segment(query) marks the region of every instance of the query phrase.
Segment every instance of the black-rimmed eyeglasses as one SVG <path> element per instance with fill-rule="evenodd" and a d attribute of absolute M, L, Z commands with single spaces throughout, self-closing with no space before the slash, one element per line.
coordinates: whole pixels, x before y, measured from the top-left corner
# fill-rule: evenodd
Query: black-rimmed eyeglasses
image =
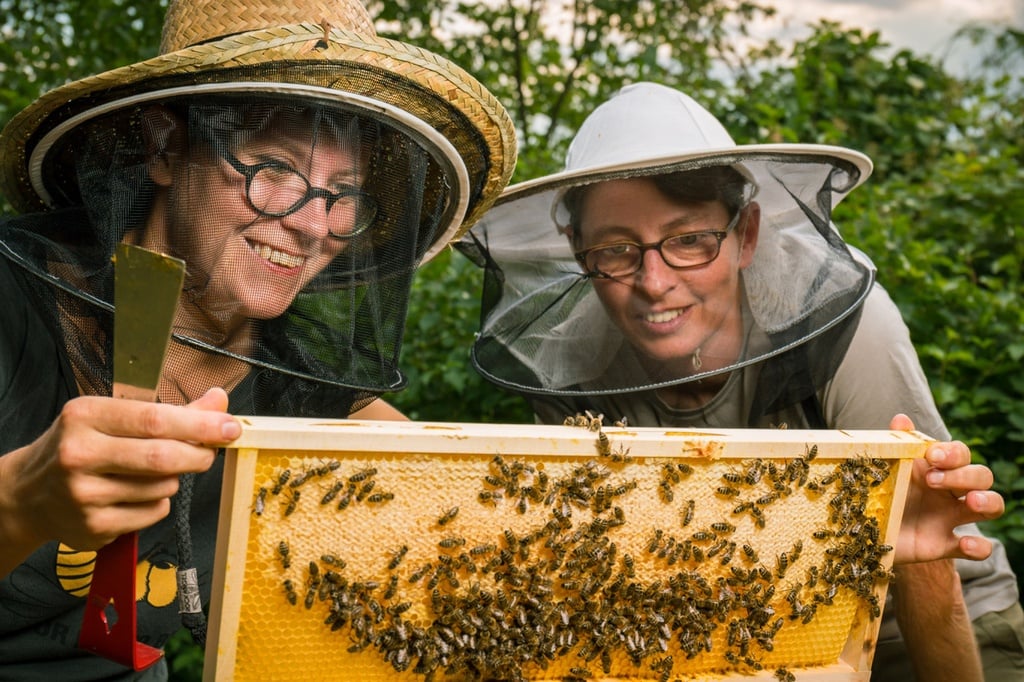
<path fill-rule="evenodd" d="M 669 236 L 657 242 L 643 243 L 624 241 L 606 243 L 582 250 L 574 254 L 588 276 L 606 278 L 619 278 L 631 275 L 640 270 L 647 251 L 656 250 L 667 265 L 675 269 L 687 269 L 709 264 L 717 258 L 721 249 L 721 243 L 735 226 L 744 210 L 739 209 L 724 230 L 688 232 Z"/>
<path fill-rule="evenodd" d="M 367 230 L 373 223 L 377 214 L 377 203 L 372 196 L 358 187 L 347 186 L 335 191 L 313 186 L 302 173 L 280 162 L 266 161 L 254 164 L 245 164 L 225 149 L 216 144 L 216 152 L 246 179 L 246 200 L 259 215 L 280 218 L 296 212 L 311 200 L 321 198 L 325 200 L 328 230 L 331 236 L 341 239 L 352 238 Z"/>

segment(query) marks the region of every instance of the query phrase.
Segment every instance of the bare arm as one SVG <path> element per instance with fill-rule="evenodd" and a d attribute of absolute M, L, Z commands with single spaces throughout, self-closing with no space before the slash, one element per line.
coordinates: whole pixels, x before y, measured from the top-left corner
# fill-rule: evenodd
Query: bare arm
<path fill-rule="evenodd" d="M 181 473 L 205 471 L 212 464 L 216 448 L 233 440 L 242 432 L 237 420 L 225 413 L 228 398 L 222 389 L 214 389 L 187 407 L 101 397 L 79 397 L 68 402 L 50 428 L 33 443 L 0 457 L 0 547 L 0 577 L 8 574 L 41 545 L 56 539 L 78 550 L 96 550 L 122 534 L 147 527 L 167 516 Z"/>
<path fill-rule="evenodd" d="M 408 420 L 408 417 L 382 399 L 378 398 L 368 405 L 355 412 L 350 415 L 350 419 L 379 420 Z"/>
<path fill-rule="evenodd" d="M 951 559 L 897 566 L 894 584 L 896 617 L 905 641 L 917 679 L 933 682 L 983 682 L 982 666 L 969 615 L 964 602 L 960 580 Z"/>

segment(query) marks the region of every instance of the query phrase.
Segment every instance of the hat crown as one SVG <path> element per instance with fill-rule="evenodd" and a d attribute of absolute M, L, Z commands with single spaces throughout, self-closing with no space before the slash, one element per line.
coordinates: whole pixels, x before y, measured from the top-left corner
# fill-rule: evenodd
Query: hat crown
<path fill-rule="evenodd" d="M 376 35 L 372 19 L 363 5 L 357 0 L 305 0 L 299 3 L 286 1 L 260 0 L 171 0 L 165 20 L 160 51 L 165 54 L 235 34 L 303 23 L 319 24 L 372 36 Z"/>
<path fill-rule="evenodd" d="M 659 84 L 651 83 L 637 83 L 623 88 L 592 112 L 583 123 L 569 148 L 566 159 L 566 171 L 576 171 L 588 168 L 634 163 L 655 158 L 685 155 L 735 147 L 734 141 L 721 123 L 707 110 L 686 94 Z"/>

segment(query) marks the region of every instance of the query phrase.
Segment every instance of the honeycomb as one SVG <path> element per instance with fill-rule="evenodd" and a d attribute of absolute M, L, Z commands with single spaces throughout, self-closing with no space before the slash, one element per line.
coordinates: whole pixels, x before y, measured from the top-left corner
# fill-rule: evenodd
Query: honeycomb
<path fill-rule="evenodd" d="M 835 456 L 827 444 L 795 438 L 757 458 L 748 447 L 731 456 L 728 441 L 662 433 L 658 452 L 674 451 L 673 456 L 653 456 L 625 430 L 554 427 L 561 437 L 550 452 L 504 453 L 484 437 L 468 437 L 455 452 L 435 444 L 421 453 L 398 439 L 382 439 L 372 448 L 350 449 L 340 434 L 318 449 L 275 447 L 230 451 L 228 457 L 248 458 L 245 474 L 226 484 L 220 536 L 224 536 L 225 512 L 234 524 L 223 587 L 235 611 L 227 621 L 218 613 L 220 641 L 207 657 L 207 669 L 226 679 L 493 680 L 629 680 L 722 679 L 756 674 L 785 680 L 798 669 L 837 666 L 853 634 L 872 638 L 890 574 L 893 501 L 897 496 L 900 464 L 923 451 L 920 440 L 903 446 L 902 457 L 880 456 L 864 445 L 855 455 Z M 228 645 L 230 669 L 219 659 Z"/>

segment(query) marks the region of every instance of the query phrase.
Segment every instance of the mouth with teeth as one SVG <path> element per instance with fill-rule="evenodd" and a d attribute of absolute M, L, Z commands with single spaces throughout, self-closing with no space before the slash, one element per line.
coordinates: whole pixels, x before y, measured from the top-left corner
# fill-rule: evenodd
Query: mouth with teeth
<path fill-rule="evenodd" d="M 683 314 L 683 310 L 679 309 L 670 310 L 648 313 L 643 316 L 643 318 L 646 322 L 654 324 L 662 324 L 670 322 L 681 316 Z"/>
<path fill-rule="evenodd" d="M 259 257 L 277 266 L 292 269 L 299 267 L 305 263 L 305 257 L 293 255 L 274 249 L 268 245 L 254 242 L 249 242 L 251 248 Z"/>

